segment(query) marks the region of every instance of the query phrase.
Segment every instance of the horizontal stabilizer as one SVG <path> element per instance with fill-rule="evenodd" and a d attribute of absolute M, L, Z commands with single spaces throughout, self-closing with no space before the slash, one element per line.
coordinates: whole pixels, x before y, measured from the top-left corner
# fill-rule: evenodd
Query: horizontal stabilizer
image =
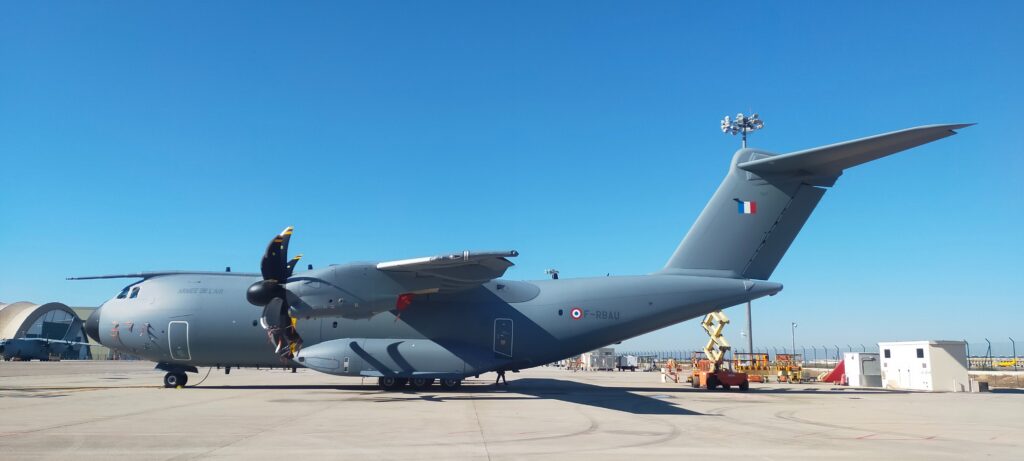
<path fill-rule="evenodd" d="M 956 134 L 955 130 L 973 125 L 974 124 L 947 124 L 922 126 L 795 152 L 751 160 L 738 164 L 737 168 L 765 177 L 787 177 L 791 176 L 804 177 L 837 177 L 843 170 L 911 148 Z"/>

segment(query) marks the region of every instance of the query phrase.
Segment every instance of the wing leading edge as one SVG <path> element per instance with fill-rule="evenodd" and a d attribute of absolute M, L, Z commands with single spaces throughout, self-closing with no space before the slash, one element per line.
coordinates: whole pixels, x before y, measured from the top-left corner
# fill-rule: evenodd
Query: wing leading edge
<path fill-rule="evenodd" d="M 376 265 L 377 269 L 386 272 L 397 272 L 412 273 L 420 277 L 430 277 L 438 279 L 440 284 L 439 289 L 443 292 L 457 291 L 479 285 L 504 275 L 507 269 L 515 264 L 507 258 L 516 257 L 519 253 L 514 250 L 501 251 L 477 252 L 466 251 L 459 253 L 401 260 L 381 262 Z"/>

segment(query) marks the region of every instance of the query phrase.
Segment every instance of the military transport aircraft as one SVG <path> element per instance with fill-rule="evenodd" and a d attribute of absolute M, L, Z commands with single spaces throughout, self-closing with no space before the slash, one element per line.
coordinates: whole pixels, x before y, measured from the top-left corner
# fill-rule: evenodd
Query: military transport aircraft
<path fill-rule="evenodd" d="M 107 347 L 157 362 L 167 387 L 181 386 L 198 366 L 300 366 L 335 375 L 375 377 L 384 389 L 424 388 L 439 381 L 443 388 L 457 388 L 465 377 L 490 372 L 514 371 L 553 362 L 760 297 L 777 294 L 783 285 L 767 280 L 829 186 L 833 185 L 845 169 L 948 136 L 970 124 L 923 126 L 781 155 L 754 148 L 742 148 L 734 154 L 725 179 L 662 270 L 646 275 L 527 281 L 500 280 L 517 251 L 464 252 L 396 261 L 348 263 L 294 273 L 299 257 L 287 258 L 292 227 L 275 236 L 263 255 L 260 273 L 163 271 L 73 278 L 139 278 L 87 318 L 86 334 Z"/>
<path fill-rule="evenodd" d="M 33 360 L 48 361 L 52 355 L 60 356 L 69 351 L 77 351 L 82 347 L 92 347 L 88 343 L 58 339 L 40 338 L 23 338 L 16 338 L 0 339 L 0 357 L 5 361 L 15 360 L 28 361 Z"/>

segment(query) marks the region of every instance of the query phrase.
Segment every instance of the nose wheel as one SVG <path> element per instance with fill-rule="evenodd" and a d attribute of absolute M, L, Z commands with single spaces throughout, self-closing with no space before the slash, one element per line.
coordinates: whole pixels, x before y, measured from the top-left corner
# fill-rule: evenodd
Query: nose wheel
<path fill-rule="evenodd" d="M 187 383 L 187 377 L 186 373 L 182 372 L 167 372 L 164 377 L 164 384 L 165 388 L 171 388 L 184 387 Z"/>

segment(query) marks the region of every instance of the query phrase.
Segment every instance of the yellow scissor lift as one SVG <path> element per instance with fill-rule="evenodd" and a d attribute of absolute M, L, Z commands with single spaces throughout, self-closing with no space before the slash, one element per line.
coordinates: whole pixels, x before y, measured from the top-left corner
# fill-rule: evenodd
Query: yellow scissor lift
<path fill-rule="evenodd" d="M 734 369 L 748 374 L 748 381 L 753 382 L 764 383 L 768 382 L 768 377 L 774 374 L 773 366 L 769 359 L 768 353 L 738 353 L 734 352 Z"/>
<path fill-rule="evenodd" d="M 729 322 L 728 318 L 721 310 L 707 314 L 702 322 L 702 326 L 709 336 L 709 340 L 702 351 L 706 359 L 702 359 L 699 353 L 695 353 L 691 359 L 692 363 L 692 370 L 690 380 L 693 387 L 697 388 L 714 389 L 719 386 L 727 390 L 734 386 L 738 387 L 742 391 L 746 391 L 749 387 L 748 377 L 746 373 L 731 370 L 725 363 L 724 356 L 732 348 L 722 334 L 722 330 Z"/>

